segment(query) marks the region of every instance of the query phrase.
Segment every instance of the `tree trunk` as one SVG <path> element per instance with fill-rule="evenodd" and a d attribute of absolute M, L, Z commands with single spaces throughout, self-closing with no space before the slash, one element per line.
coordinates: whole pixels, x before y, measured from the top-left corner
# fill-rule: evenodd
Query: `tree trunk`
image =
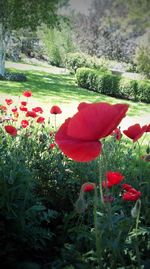
<path fill-rule="evenodd" d="M 0 23 L 0 75 L 1 75 L 3 76 L 5 72 L 5 58 L 6 54 L 5 39 L 4 34 L 3 25 L 4 24 Z"/>

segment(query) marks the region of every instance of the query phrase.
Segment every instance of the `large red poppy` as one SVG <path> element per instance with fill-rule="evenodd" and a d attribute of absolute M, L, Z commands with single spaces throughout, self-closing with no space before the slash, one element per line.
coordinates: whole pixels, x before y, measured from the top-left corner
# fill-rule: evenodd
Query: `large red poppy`
<path fill-rule="evenodd" d="M 128 105 L 124 104 L 119 104 L 113 105 L 105 103 L 101 103 L 89 104 L 84 103 L 84 105 L 78 107 L 79 111 L 71 118 L 67 119 L 62 125 L 57 132 L 55 138 L 56 142 L 61 150 L 65 153 L 64 154 L 76 161 L 83 162 L 87 162 L 92 160 L 96 158 L 101 153 L 102 145 L 99 139 L 103 138 L 111 134 L 114 129 L 118 126 L 122 119 L 125 115 L 128 109 Z"/>
<path fill-rule="evenodd" d="M 40 107 L 36 107 L 31 109 L 33 110 L 31 111 L 35 111 L 34 112 L 42 114 L 43 113 L 43 109 Z"/>
<path fill-rule="evenodd" d="M 10 134 L 12 136 L 16 136 L 17 134 L 17 130 L 14 126 L 10 125 L 7 125 L 3 128 L 5 128 L 6 132 Z"/>
<path fill-rule="evenodd" d="M 37 123 L 43 123 L 45 119 L 44 117 L 38 117 L 37 119 Z"/>
<path fill-rule="evenodd" d="M 145 132 L 150 132 L 150 124 L 148 124 L 147 126 L 146 124 L 146 128 Z"/>
<path fill-rule="evenodd" d="M 142 127 L 138 124 L 133 124 L 135 125 L 130 126 L 128 129 L 123 131 L 124 134 L 128 137 L 134 141 L 132 142 L 136 142 L 140 137 L 141 139 L 141 137 L 145 131 L 146 131 L 147 127 L 146 125 Z"/>

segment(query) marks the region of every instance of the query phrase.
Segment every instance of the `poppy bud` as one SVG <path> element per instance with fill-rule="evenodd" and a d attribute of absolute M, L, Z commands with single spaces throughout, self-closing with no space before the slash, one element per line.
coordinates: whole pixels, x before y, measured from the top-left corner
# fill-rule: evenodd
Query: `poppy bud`
<path fill-rule="evenodd" d="M 87 208 L 87 205 L 83 195 L 80 195 L 75 204 L 75 208 L 77 212 L 77 213 L 82 214 L 80 213 L 84 213 Z"/>
<path fill-rule="evenodd" d="M 134 206 L 131 210 L 131 215 L 133 218 L 137 218 L 138 215 L 140 211 L 141 207 L 141 200 L 139 200 L 141 199 L 137 200 Z"/>

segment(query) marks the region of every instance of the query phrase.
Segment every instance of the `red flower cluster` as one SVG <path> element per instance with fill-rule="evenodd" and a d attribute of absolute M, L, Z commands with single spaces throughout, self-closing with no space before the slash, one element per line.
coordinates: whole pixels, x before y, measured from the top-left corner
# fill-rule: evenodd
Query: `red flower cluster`
<path fill-rule="evenodd" d="M 104 181 L 103 180 L 102 185 L 105 189 L 105 187 L 110 188 L 114 185 L 116 185 L 120 183 L 123 179 L 124 177 L 121 173 L 117 172 L 114 172 L 110 171 L 106 173 L 106 181 Z"/>
<path fill-rule="evenodd" d="M 68 118 L 62 125 L 56 133 L 55 140 L 59 147 L 64 153 L 66 155 L 76 161 L 83 162 L 87 162 L 92 160 L 96 158 L 101 153 L 102 145 L 99 140 L 111 134 L 114 129 L 118 126 L 122 119 L 125 115 L 128 109 L 128 105 L 124 104 L 120 104 L 112 105 L 105 103 L 99 103 L 89 104 L 83 103 L 78 106 L 79 111 L 71 118 Z"/>
<path fill-rule="evenodd" d="M 144 133 L 145 131 L 146 133 L 148 129 L 149 131 L 149 126 L 146 125 L 142 127 L 138 124 L 133 124 L 135 125 L 130 126 L 128 129 L 123 131 L 124 134 L 128 137 L 134 141 L 132 142 L 136 142 L 140 137 L 141 139 L 141 137 Z"/>
<path fill-rule="evenodd" d="M 6 125 L 5 128 L 6 132 L 10 134 L 10 135 L 14 137 L 15 136 L 17 135 L 17 130 L 14 126 L 10 125 Z"/>
<path fill-rule="evenodd" d="M 142 192 L 138 191 L 130 185 L 128 184 L 123 184 L 122 187 L 123 191 L 124 189 L 125 191 L 122 195 L 123 200 L 128 201 L 136 201 L 141 197 L 141 193 Z"/>
<path fill-rule="evenodd" d="M 52 106 L 50 112 L 52 114 L 61 114 L 62 113 L 62 109 L 61 111 L 60 107 L 55 105 L 56 106 Z"/>

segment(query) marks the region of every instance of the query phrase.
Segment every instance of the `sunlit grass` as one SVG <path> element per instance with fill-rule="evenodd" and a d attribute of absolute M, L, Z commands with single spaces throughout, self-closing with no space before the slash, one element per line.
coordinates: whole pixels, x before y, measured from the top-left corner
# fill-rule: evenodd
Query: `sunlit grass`
<path fill-rule="evenodd" d="M 86 101 L 87 102 L 106 102 L 114 104 L 117 103 L 126 103 L 130 105 L 130 107 L 128 115 L 133 116 L 138 116 L 144 113 L 150 112 L 150 104 L 132 102 L 126 100 L 118 99 L 97 93 L 81 88 L 76 84 L 76 80 L 74 75 L 56 74 L 51 74 L 43 72 L 33 71 L 23 71 L 27 76 L 27 82 L 18 82 L 0 81 L 0 93 L 5 93 L 10 94 L 13 96 L 20 96 L 24 90 L 28 89 L 33 92 L 33 97 L 39 101 L 45 103 L 57 104 L 68 103 L 75 101 L 80 102 Z M 15 71 L 19 70 L 12 70 Z"/>

